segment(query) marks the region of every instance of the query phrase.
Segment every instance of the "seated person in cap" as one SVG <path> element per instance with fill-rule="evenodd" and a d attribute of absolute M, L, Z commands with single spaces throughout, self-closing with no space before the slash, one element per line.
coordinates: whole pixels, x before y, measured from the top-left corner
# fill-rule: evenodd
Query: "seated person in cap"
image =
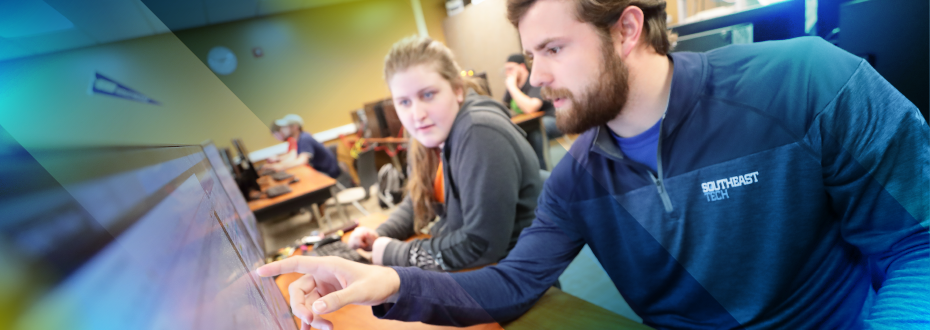
<path fill-rule="evenodd" d="M 297 140 L 293 137 L 288 136 L 282 133 L 281 130 L 282 127 L 278 125 L 274 122 L 269 126 L 273 136 L 279 141 L 288 143 L 288 148 L 285 154 L 273 156 L 266 159 L 266 163 L 270 164 L 277 163 L 284 161 L 288 161 L 297 157 Z"/>
<path fill-rule="evenodd" d="M 546 114 L 542 118 L 548 138 L 553 139 L 563 135 L 555 125 L 555 108 L 552 103 L 541 98 L 541 87 L 535 87 L 531 85 L 529 80 L 530 72 L 525 63 L 524 54 L 514 54 L 509 56 L 505 65 L 505 85 L 507 89 L 503 98 L 503 103 L 510 108 L 514 114 L 531 113 L 541 111 Z M 527 132 L 527 137 L 538 157 L 541 168 L 546 169 L 543 148 L 548 146 L 543 146 L 541 132 L 537 131 Z"/>
<path fill-rule="evenodd" d="M 278 120 L 274 123 L 280 127 L 280 133 L 284 136 L 296 139 L 296 157 L 271 164 L 264 165 L 265 167 L 275 171 L 279 171 L 303 164 L 308 164 L 318 171 L 328 175 L 333 178 L 337 178 L 341 174 L 336 157 L 310 134 L 302 130 L 303 119 L 298 115 L 290 114 Z"/>

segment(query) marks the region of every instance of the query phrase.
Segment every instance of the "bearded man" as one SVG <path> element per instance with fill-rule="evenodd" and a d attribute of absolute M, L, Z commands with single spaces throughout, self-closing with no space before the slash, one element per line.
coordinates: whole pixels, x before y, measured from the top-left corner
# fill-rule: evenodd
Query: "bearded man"
<path fill-rule="evenodd" d="M 292 258 L 259 268 L 261 276 L 300 270 L 314 278 L 291 289 L 305 295 L 291 305 L 306 323 L 326 329 L 332 325 L 319 316 L 351 303 L 373 305 L 375 314 L 388 319 L 455 325 L 511 320 L 522 314 L 552 285 L 585 244 L 589 245 L 623 297 L 648 326 L 663 329 L 719 328 L 724 329 L 925 328 L 930 317 L 930 146 L 930 130 L 915 107 L 863 60 L 814 37 L 731 46 L 704 53 L 669 53 L 664 0 L 508 0 L 508 14 L 534 67 L 529 79 L 556 108 L 557 126 L 564 133 L 581 133 L 569 153 L 554 169 L 539 199 L 536 222 L 524 231 L 511 253 L 497 265 L 466 273 L 440 274 L 413 268 L 377 268 L 329 258 Z"/>

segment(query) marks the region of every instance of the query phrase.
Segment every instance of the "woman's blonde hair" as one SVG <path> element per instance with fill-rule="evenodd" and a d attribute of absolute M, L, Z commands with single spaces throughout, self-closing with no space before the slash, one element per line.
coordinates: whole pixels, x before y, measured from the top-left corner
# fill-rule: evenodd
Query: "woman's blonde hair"
<path fill-rule="evenodd" d="M 410 36 L 395 43 L 385 58 L 384 79 L 388 83 L 396 73 L 418 65 L 428 65 L 452 85 L 454 90 L 459 89 L 466 91 L 472 88 L 477 94 L 487 95 L 487 91 L 472 78 L 462 76 L 460 67 L 455 61 L 451 50 L 441 43 L 428 37 Z M 437 214 L 432 206 L 434 199 L 434 183 L 440 160 L 440 148 L 427 148 L 414 139 L 410 133 L 410 138 L 408 151 L 411 170 L 411 174 L 407 183 L 407 188 L 413 203 L 414 213 L 414 228 L 417 233 L 428 224 Z"/>

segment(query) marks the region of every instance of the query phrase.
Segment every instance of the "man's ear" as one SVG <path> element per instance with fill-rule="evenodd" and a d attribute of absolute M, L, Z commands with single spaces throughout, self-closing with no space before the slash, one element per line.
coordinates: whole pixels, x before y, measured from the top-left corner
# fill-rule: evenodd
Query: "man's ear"
<path fill-rule="evenodd" d="M 644 13 L 639 7 L 633 6 L 629 6 L 624 9 L 619 18 L 610 28 L 610 35 L 614 43 L 615 50 L 621 58 L 626 58 L 632 50 L 640 44 L 644 23 Z"/>

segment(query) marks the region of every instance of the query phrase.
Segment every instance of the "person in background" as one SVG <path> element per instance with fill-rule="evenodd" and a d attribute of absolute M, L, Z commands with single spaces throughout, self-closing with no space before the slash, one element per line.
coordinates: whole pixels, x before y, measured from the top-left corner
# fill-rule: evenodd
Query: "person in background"
<path fill-rule="evenodd" d="M 537 161 L 521 130 L 508 119 L 503 105 L 474 91 L 484 92 L 474 80 L 462 76 L 450 50 L 441 43 L 428 38 L 410 37 L 397 42 L 386 57 L 384 76 L 390 90 L 400 120 L 411 137 L 409 161 L 412 172 L 407 184 L 407 196 L 386 222 L 375 230 L 360 227 L 353 231 L 349 241 L 349 247 L 371 250 L 373 263 L 379 265 L 413 266 L 429 270 L 457 270 L 482 266 L 499 261 L 514 247 L 522 230 L 531 223 L 542 183 Z M 403 242 L 406 238 L 429 231 L 432 238 Z"/>
<path fill-rule="evenodd" d="M 546 181 L 532 226 L 525 228 L 514 250 L 496 265 L 463 273 L 434 273 L 415 268 L 370 266 L 331 258 L 292 257 L 257 269 L 262 277 L 296 270 L 316 278 L 316 294 L 291 303 L 296 314 L 324 329 L 332 328 L 319 316 L 351 303 L 371 305 L 376 316 L 388 319 L 460 326 L 513 319 L 530 309 L 587 243 L 625 300 L 647 326 L 662 329 L 927 329 L 930 321 L 930 128 L 916 107 L 862 59 L 816 37 L 725 46 L 705 53 L 670 52 L 664 0 L 508 0 L 508 17 L 518 30 L 524 50 L 533 58 L 532 84 L 543 87 L 543 97 L 553 100 L 560 130 L 580 135 Z"/>
<path fill-rule="evenodd" d="M 282 127 L 278 125 L 274 122 L 269 126 L 273 136 L 278 140 L 282 142 L 286 142 L 288 146 L 286 153 L 284 154 L 273 156 L 266 159 L 266 163 L 269 164 L 277 163 L 283 161 L 288 161 L 294 158 L 296 158 L 297 154 L 296 150 L 297 148 L 297 142 L 296 138 L 285 135 L 281 130 Z"/>
<path fill-rule="evenodd" d="M 515 114 L 542 112 L 546 113 L 542 119 L 545 128 L 545 132 L 536 131 L 528 132 L 528 139 L 537 155 L 542 169 L 546 166 L 543 149 L 549 146 L 543 146 L 542 133 L 546 134 L 550 140 L 563 136 L 557 127 L 555 117 L 555 109 L 551 101 L 543 100 L 540 94 L 542 88 L 532 86 L 529 81 L 530 73 L 523 54 L 514 54 L 509 56 L 505 65 L 505 85 L 507 89 L 503 98 L 503 103 Z"/>
<path fill-rule="evenodd" d="M 308 164 L 318 171 L 323 173 L 333 178 L 337 178 L 341 174 L 336 157 L 326 148 L 319 142 L 314 139 L 311 134 L 303 131 L 302 127 L 303 121 L 300 116 L 294 114 L 290 114 L 274 122 L 280 127 L 279 131 L 281 135 L 289 138 L 293 138 L 296 142 L 296 157 L 265 165 L 264 167 L 273 171 L 280 171 L 303 164 Z"/>

